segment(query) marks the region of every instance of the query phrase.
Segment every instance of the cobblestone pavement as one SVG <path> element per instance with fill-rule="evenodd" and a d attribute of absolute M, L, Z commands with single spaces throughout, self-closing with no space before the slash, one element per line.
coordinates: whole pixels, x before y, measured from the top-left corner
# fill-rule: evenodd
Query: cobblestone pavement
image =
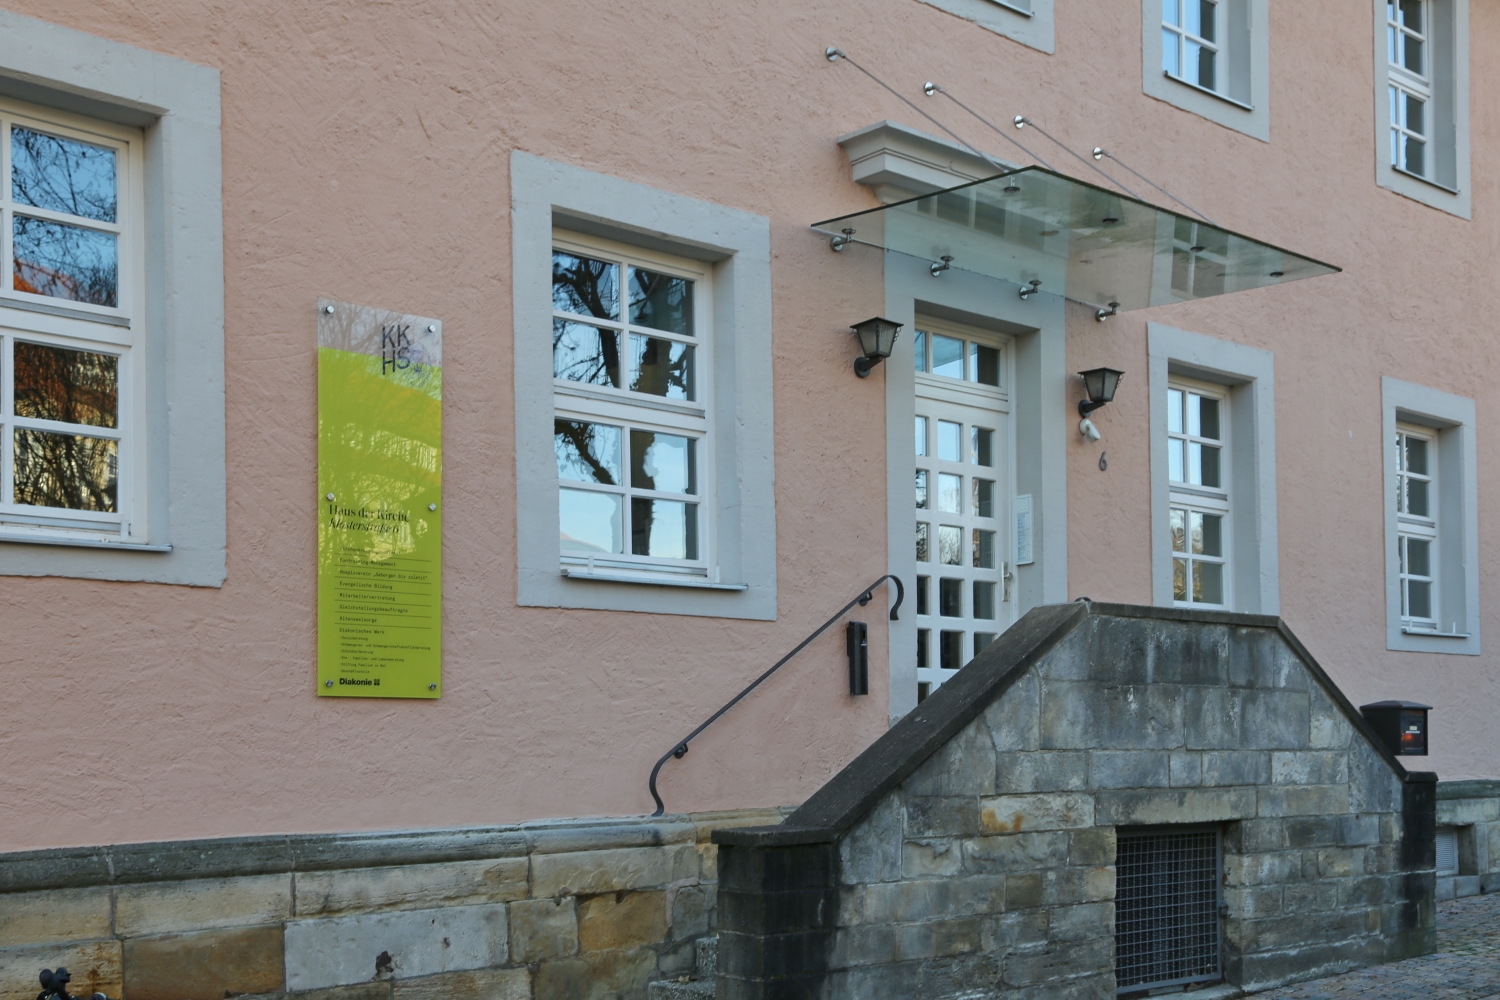
<path fill-rule="evenodd" d="M 1500 1000 L 1500 892 L 1438 903 L 1438 950 L 1436 954 L 1254 994 L 1255 1000 Z"/>

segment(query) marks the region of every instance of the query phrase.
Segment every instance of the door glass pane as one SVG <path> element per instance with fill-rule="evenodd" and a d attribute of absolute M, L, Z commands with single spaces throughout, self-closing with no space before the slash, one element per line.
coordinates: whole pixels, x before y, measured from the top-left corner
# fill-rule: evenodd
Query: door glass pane
<path fill-rule="evenodd" d="M 943 525 L 938 528 L 939 561 L 945 565 L 962 565 L 962 540 L 963 532 L 961 527 Z"/>
<path fill-rule="evenodd" d="M 962 424 L 943 420 L 938 420 L 938 456 L 941 460 L 957 462 L 962 460 L 961 455 L 962 442 L 961 438 Z"/>
<path fill-rule="evenodd" d="M 926 332 L 917 329 L 914 334 L 914 371 L 923 372 L 927 371 L 926 342 Z"/>
<path fill-rule="evenodd" d="M 1187 512 L 1181 509 L 1171 508 L 1169 518 L 1170 530 L 1172 541 L 1172 551 L 1177 552 L 1187 552 L 1186 537 L 1186 520 Z"/>
<path fill-rule="evenodd" d="M 695 439 L 683 436 L 631 429 L 631 486 L 638 489 L 691 494 L 696 493 Z"/>
<path fill-rule="evenodd" d="M 601 319 L 618 320 L 618 265 L 555 250 L 552 259 L 553 283 L 553 308 L 558 311 L 573 313 Z"/>
<path fill-rule="evenodd" d="M 695 400 L 694 374 L 694 348 L 690 345 L 664 339 L 631 334 L 633 380 L 630 388 L 634 391 L 675 399 Z"/>
<path fill-rule="evenodd" d="M 978 383 L 993 386 L 999 386 L 1000 382 L 999 363 L 1000 353 L 998 349 L 974 343 L 970 343 L 970 378 Z"/>
<path fill-rule="evenodd" d="M 963 617 L 962 599 L 963 579 L 942 578 L 939 582 L 939 615 L 946 617 Z"/>
<path fill-rule="evenodd" d="M 631 519 L 632 553 L 636 555 L 685 560 L 697 559 L 696 504 L 635 497 L 631 501 Z"/>
<path fill-rule="evenodd" d="M 115 234 L 15 214 L 13 218 L 13 237 L 14 289 L 18 291 L 110 307 L 117 306 L 117 238 Z"/>
<path fill-rule="evenodd" d="M 105 222 L 116 222 L 116 152 L 110 149 L 41 133 L 15 125 L 11 133 L 12 185 L 13 199 L 19 203 Z"/>
<path fill-rule="evenodd" d="M 920 457 L 928 456 L 928 419 L 924 416 L 916 416 L 915 421 L 915 454 Z"/>
<path fill-rule="evenodd" d="M 973 529 L 972 563 L 975 568 L 992 569 L 996 568 L 995 545 L 996 532 L 980 529 Z"/>
<path fill-rule="evenodd" d="M 932 337 L 932 374 L 960 379 L 964 378 L 964 341 L 935 333 Z"/>
<path fill-rule="evenodd" d="M 917 469 L 915 475 L 915 497 L 917 509 L 928 509 L 928 470 Z"/>
<path fill-rule="evenodd" d="M 940 512 L 958 514 L 962 513 L 961 507 L 962 491 L 962 476 L 943 473 L 939 474 L 938 508 Z"/>
<path fill-rule="evenodd" d="M 960 631 L 941 631 L 940 636 L 940 666 L 945 670 L 956 670 L 963 666 L 964 661 L 963 648 L 964 633 Z"/>
<path fill-rule="evenodd" d="M 926 523 L 917 523 L 916 528 L 916 561 L 921 562 L 926 562 L 930 560 L 930 550 L 929 539 L 930 525 Z"/>
<path fill-rule="evenodd" d="M 925 669 L 929 667 L 930 629 L 917 629 L 917 669 Z"/>
<path fill-rule="evenodd" d="M 616 332 L 566 320 L 554 318 L 553 341 L 554 377 L 583 383 L 615 387 L 621 387 L 618 336 Z"/>
<path fill-rule="evenodd" d="M 693 282 L 687 279 L 630 267 L 630 322 L 673 333 L 690 336 L 694 334 Z"/>
<path fill-rule="evenodd" d="M 916 576 L 916 595 L 917 615 L 930 615 L 929 592 L 929 584 L 930 578 L 926 576 Z"/>
<path fill-rule="evenodd" d="M 994 430 L 975 427 L 972 430 L 972 459 L 974 464 L 986 467 L 994 467 L 993 453 Z"/>
<path fill-rule="evenodd" d="M 972 616 L 977 619 L 991 620 L 995 619 L 995 601 L 996 583 L 988 581 L 973 581 L 973 611 Z"/>
<path fill-rule="evenodd" d="M 621 429 L 616 427 L 580 421 L 554 420 L 555 449 L 559 478 L 566 480 L 616 485 L 622 484 L 620 465 Z"/>
<path fill-rule="evenodd" d="M 994 508 L 995 481 L 973 478 L 973 510 L 977 516 L 991 518 L 995 516 Z"/>
<path fill-rule="evenodd" d="M 14 503 L 21 504 L 111 513 L 117 510 L 118 443 L 112 440 L 78 435 L 52 433 L 18 428 L 14 435 Z"/>
<path fill-rule="evenodd" d="M 118 360 L 117 356 L 17 341 L 14 345 L 14 409 L 17 416 L 113 428 L 117 426 L 118 396 Z"/>
<path fill-rule="evenodd" d="M 563 488 L 559 490 L 560 538 L 561 548 L 566 551 L 616 553 L 623 552 L 622 511 L 622 497 L 617 494 Z"/>
<path fill-rule="evenodd" d="M 996 637 L 996 633 L 980 632 L 974 633 L 974 655 L 977 656 L 985 648 L 994 641 Z"/>
<path fill-rule="evenodd" d="M 1194 601 L 1199 603 L 1216 604 L 1223 604 L 1223 563 L 1193 562 L 1193 564 L 1194 584 Z"/>

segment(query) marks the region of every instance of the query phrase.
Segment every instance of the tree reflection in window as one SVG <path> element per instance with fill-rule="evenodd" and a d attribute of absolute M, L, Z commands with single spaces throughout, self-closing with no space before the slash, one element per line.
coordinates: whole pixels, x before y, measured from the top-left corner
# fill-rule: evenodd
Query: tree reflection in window
<path fill-rule="evenodd" d="M 14 439 L 14 502 L 20 504 L 103 512 L 116 512 L 118 478 L 118 445 L 116 441 L 80 435 L 60 434 L 17 428 Z"/>
<path fill-rule="evenodd" d="M 115 233 L 54 219 L 44 219 L 17 212 L 12 217 L 13 287 L 17 291 L 111 307 L 118 306 L 118 238 Z M 112 150 L 15 126 L 11 130 L 11 195 L 15 203 L 96 222 L 113 223 L 117 221 L 116 153 Z"/>
<path fill-rule="evenodd" d="M 118 358 L 112 355 L 19 341 L 13 347 L 14 412 L 17 417 L 108 428 L 118 427 Z M 118 442 L 82 434 L 52 432 L 21 427 L 14 434 L 14 503 L 114 513 L 117 500 Z"/>

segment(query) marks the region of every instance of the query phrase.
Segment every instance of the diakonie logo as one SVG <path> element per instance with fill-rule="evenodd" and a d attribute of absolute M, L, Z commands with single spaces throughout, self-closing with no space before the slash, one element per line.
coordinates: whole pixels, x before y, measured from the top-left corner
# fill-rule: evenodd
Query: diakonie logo
<path fill-rule="evenodd" d="M 380 686 L 380 678 L 352 678 L 340 677 L 338 680 L 339 685 L 344 686 L 348 685 L 365 686 Z"/>

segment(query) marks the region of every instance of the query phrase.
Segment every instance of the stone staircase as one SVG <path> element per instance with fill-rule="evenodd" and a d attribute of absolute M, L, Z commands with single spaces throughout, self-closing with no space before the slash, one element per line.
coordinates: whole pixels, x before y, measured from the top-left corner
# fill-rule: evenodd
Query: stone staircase
<path fill-rule="evenodd" d="M 716 996 L 717 935 L 697 939 L 695 943 L 695 968 L 693 976 L 686 981 L 674 980 L 652 982 L 648 988 L 648 1000 L 703 1000 Z"/>

